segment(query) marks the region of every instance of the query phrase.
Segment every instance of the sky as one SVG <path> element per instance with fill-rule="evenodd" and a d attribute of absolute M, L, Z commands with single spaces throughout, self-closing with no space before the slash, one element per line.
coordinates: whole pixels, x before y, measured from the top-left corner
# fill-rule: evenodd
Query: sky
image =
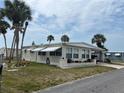
<path fill-rule="evenodd" d="M 60 39 L 63 34 L 67 34 L 70 38 L 70 42 L 86 42 L 90 44 L 91 44 L 91 40 L 94 35 L 97 34 L 104 34 L 107 39 L 105 46 L 106 47 L 111 51 L 124 51 L 124 0 L 24 0 L 28 6 L 29 5 L 31 7 L 33 20 L 30 22 L 27 30 L 25 39 L 24 44 L 25 45 L 31 45 L 32 41 L 35 41 L 36 44 L 43 44 L 48 43 L 47 40 L 47 36 L 51 34 L 55 37 L 55 41 L 52 42 L 55 43 L 62 41 Z M 13 32 L 9 30 L 8 29 L 7 37 L 7 41 L 9 48 L 11 45 L 12 38 L 13 36 Z M 4 47 L 4 43 L 2 35 L 0 37 L 0 47 Z M 0 0 L 0 7 L 3 7 L 3 0 Z"/>

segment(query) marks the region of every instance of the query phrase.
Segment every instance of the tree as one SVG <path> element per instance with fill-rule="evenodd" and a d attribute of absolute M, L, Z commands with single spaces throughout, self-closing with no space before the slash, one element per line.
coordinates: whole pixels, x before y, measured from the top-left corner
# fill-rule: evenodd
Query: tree
<path fill-rule="evenodd" d="M 63 35 L 61 38 L 61 41 L 64 42 L 69 42 L 69 37 L 67 35 Z"/>
<path fill-rule="evenodd" d="M 22 60 L 22 51 L 24 40 L 25 35 L 28 24 L 28 22 L 25 22 L 25 27 L 23 32 L 22 35 L 21 47 L 20 54 L 20 63 Z"/>
<path fill-rule="evenodd" d="M 34 41 L 32 42 L 32 46 L 35 46 L 36 45 Z"/>
<path fill-rule="evenodd" d="M 92 44 L 96 43 L 97 47 L 101 48 L 106 49 L 104 46 L 104 44 L 106 41 L 106 39 L 104 35 L 100 34 L 98 34 L 94 35 L 94 37 L 92 39 Z"/>
<path fill-rule="evenodd" d="M 6 35 L 5 34 L 7 33 L 7 29 L 10 27 L 9 23 L 8 23 L 2 19 L 0 19 L 0 34 L 2 34 L 4 38 L 5 47 L 6 55 L 6 59 L 8 57 L 7 44 L 6 39 Z"/>
<path fill-rule="evenodd" d="M 47 42 L 48 40 L 50 45 L 51 41 L 55 40 L 54 39 L 54 36 L 50 35 L 47 37 Z"/>
<path fill-rule="evenodd" d="M 18 63 L 19 61 L 19 51 L 18 53 L 19 45 L 19 41 L 20 35 L 19 31 L 20 32 L 24 34 L 26 30 L 25 30 L 23 26 L 25 22 L 29 20 L 30 22 L 32 18 L 31 16 L 31 12 L 30 7 L 26 5 L 24 1 L 20 0 L 16 0 L 10 1 L 11 0 L 6 0 L 4 1 L 5 5 L 5 8 L 3 9 L 4 13 L 8 19 L 12 22 L 12 30 L 14 30 L 13 42 L 12 45 L 11 49 L 15 48 L 14 47 L 14 43 L 15 43 L 16 49 L 16 59 Z"/>

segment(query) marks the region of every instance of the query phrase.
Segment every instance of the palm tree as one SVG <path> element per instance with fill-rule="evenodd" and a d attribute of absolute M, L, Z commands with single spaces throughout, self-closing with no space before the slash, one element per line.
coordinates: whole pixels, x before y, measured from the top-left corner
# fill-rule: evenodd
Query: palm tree
<path fill-rule="evenodd" d="M 5 8 L 3 9 L 4 13 L 8 19 L 12 22 L 12 30 L 14 30 L 13 42 L 15 42 L 16 50 L 16 59 L 18 63 L 19 61 L 19 55 L 18 51 L 19 47 L 19 36 L 20 38 L 19 32 L 24 33 L 25 33 L 26 30 L 25 30 L 23 26 L 25 22 L 29 20 L 30 22 L 32 18 L 31 16 L 31 12 L 30 7 L 27 6 L 24 1 L 20 0 L 15 0 L 13 1 L 7 0 L 4 1 L 5 4 Z M 11 50 L 14 46 L 14 45 L 12 42 L 12 45 Z"/>
<path fill-rule="evenodd" d="M 97 47 L 99 47 L 105 49 L 104 44 L 106 41 L 106 39 L 104 35 L 100 34 L 98 34 L 94 35 L 94 37 L 92 39 L 92 44 L 96 43 Z"/>
<path fill-rule="evenodd" d="M 54 39 L 54 36 L 50 35 L 47 37 L 47 42 L 48 40 L 50 45 L 51 41 L 55 40 Z"/>
<path fill-rule="evenodd" d="M 36 45 L 34 41 L 32 41 L 32 46 L 35 46 Z"/>
<path fill-rule="evenodd" d="M 6 35 L 5 34 L 7 33 L 7 29 L 10 27 L 9 23 L 8 23 L 5 21 L 1 19 L 0 22 L 0 33 L 3 35 L 4 39 L 5 47 L 6 55 L 6 59 L 8 57 L 7 44 L 6 39 Z"/>
<path fill-rule="evenodd" d="M 63 35 L 61 38 L 61 41 L 64 42 L 69 42 L 70 39 L 69 38 L 67 35 Z"/>
<path fill-rule="evenodd" d="M 2 8 L 0 8 L 0 20 L 4 18 L 5 16 L 4 12 Z"/>

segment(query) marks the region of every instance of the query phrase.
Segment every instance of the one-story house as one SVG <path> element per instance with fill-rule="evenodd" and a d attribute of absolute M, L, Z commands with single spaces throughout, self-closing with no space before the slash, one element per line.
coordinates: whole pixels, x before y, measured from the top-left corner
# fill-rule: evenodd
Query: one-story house
<path fill-rule="evenodd" d="M 6 51 L 5 47 L 1 48 L 0 49 L 0 54 L 3 54 L 3 57 L 6 58 Z M 8 56 L 9 57 L 10 56 L 11 48 L 7 48 Z M 14 51 L 13 56 L 14 57 L 16 57 L 16 53 L 15 49 L 11 49 Z M 19 56 L 20 54 L 20 48 L 19 50 Z"/>
<path fill-rule="evenodd" d="M 23 47 L 23 54 L 22 56 L 23 60 L 36 62 L 40 63 L 51 64 L 49 65 L 54 65 L 58 66 L 62 68 L 68 68 L 69 66 L 71 67 L 80 66 L 80 65 L 85 63 L 86 64 L 93 64 L 93 60 L 90 60 L 95 58 L 95 59 L 100 61 L 104 61 L 104 52 L 106 52 L 102 49 L 97 47 L 90 44 L 89 44 L 82 42 L 70 42 L 68 43 L 59 43 L 51 44 L 39 45 L 27 46 Z M 89 63 L 87 62 L 90 61 Z"/>

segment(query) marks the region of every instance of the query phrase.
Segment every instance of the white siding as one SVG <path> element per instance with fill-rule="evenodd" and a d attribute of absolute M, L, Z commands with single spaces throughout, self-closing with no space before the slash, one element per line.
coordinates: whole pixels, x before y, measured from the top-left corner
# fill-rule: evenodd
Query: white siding
<path fill-rule="evenodd" d="M 26 59 L 24 60 L 29 61 L 41 63 L 45 63 L 46 65 L 46 62 L 47 56 L 50 60 L 50 64 L 55 65 L 59 65 L 59 61 L 61 58 L 61 56 L 50 56 L 48 51 L 46 54 L 47 55 L 38 55 L 38 52 L 35 52 L 31 53 L 30 51 L 26 51 L 26 53 L 23 49 L 23 55 L 22 59 Z"/>
<path fill-rule="evenodd" d="M 25 53 L 23 49 L 23 58 L 28 61 L 32 61 L 40 63 L 45 63 L 46 65 L 46 59 L 49 58 L 51 66 L 52 65 L 56 65 L 62 67 L 59 65 L 63 64 L 62 65 L 68 64 L 67 61 L 66 55 L 68 53 L 72 53 L 72 60 L 77 61 L 82 61 L 82 62 L 90 58 L 91 58 L 91 49 L 84 48 L 78 47 L 72 47 L 66 46 L 62 46 L 62 56 L 52 56 L 51 57 L 50 52 L 46 52 L 46 55 L 39 55 L 37 51 L 34 51 L 32 54 L 31 51 L 26 51 Z M 78 54 L 78 58 L 74 58 L 73 55 L 74 54 Z M 82 58 L 82 54 L 86 55 L 85 56 L 85 58 Z M 86 58 L 87 53 L 89 56 L 89 58 Z M 65 61 L 67 62 L 61 63 L 64 61 Z"/>
<path fill-rule="evenodd" d="M 91 59 L 91 49 L 82 48 L 78 47 L 72 47 L 64 46 L 62 49 L 62 57 L 66 58 L 66 54 L 68 53 L 72 53 L 72 55 L 72 59 L 75 60 L 79 60 L 83 61 L 87 60 L 87 59 Z M 73 56 L 74 54 L 78 54 L 78 58 L 74 58 Z M 86 55 L 85 56 L 85 58 L 82 58 L 82 54 Z M 87 58 L 87 55 L 89 55 L 89 57 Z M 72 52 L 71 51 L 70 49 L 72 48 Z"/>

